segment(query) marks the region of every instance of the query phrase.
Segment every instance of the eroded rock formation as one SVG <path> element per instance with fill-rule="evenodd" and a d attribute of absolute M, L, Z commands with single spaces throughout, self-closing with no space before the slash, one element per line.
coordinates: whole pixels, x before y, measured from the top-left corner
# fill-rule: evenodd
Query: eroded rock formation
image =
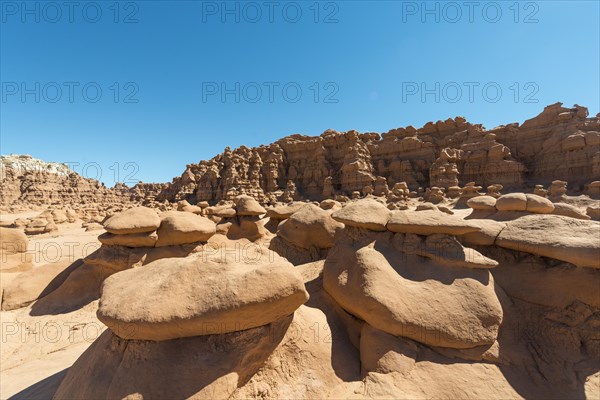
<path fill-rule="evenodd" d="M 208 161 L 188 165 L 182 176 L 176 178 L 156 199 L 163 200 L 215 201 L 229 199 L 238 194 L 248 194 L 262 201 L 270 202 L 291 200 L 284 196 L 290 180 L 294 183 L 298 198 L 316 200 L 337 195 L 351 196 L 356 192 L 362 193 L 385 190 L 384 182 L 390 189 L 398 182 L 406 182 L 411 190 L 430 187 L 453 188 L 472 182 L 483 187 L 499 185 L 509 191 L 539 184 L 547 185 L 558 179 L 570 182 L 569 190 L 584 191 L 584 186 L 600 178 L 600 120 L 598 116 L 589 118 L 587 109 L 577 105 L 568 109 L 557 103 L 545 108 L 541 114 L 521 124 L 515 123 L 487 130 L 481 125 L 471 124 L 461 117 L 429 123 L 418 129 L 410 126 L 381 133 L 340 132 L 328 130 L 318 137 L 295 135 L 286 137 L 270 145 L 251 148 L 243 146 L 234 150 L 227 148 L 225 152 Z"/>

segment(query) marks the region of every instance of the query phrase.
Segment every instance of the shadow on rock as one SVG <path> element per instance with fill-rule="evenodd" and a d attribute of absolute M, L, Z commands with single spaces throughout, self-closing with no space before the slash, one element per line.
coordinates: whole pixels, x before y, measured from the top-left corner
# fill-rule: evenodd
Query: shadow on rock
<path fill-rule="evenodd" d="M 282 340 L 292 320 L 292 315 L 268 325 L 228 334 L 200 336 L 161 341 L 122 340 L 108 329 L 86 350 L 69 371 L 55 395 L 55 399 L 90 398 L 124 398 L 133 395 L 143 398 L 227 398 L 239 387 L 243 386 L 258 371 Z"/>

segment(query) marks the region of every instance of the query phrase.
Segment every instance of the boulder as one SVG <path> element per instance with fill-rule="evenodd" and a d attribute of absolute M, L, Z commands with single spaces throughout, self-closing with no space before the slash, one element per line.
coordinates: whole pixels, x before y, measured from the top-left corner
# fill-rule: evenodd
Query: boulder
<path fill-rule="evenodd" d="M 209 207 L 209 205 L 208 201 L 198 201 L 196 205 L 201 208 L 204 209 L 208 207 Z"/>
<path fill-rule="evenodd" d="M 182 206 L 180 211 L 191 213 L 195 214 L 200 215 L 203 213 L 203 209 L 201 207 L 194 205 L 193 205 Z"/>
<path fill-rule="evenodd" d="M 34 235 L 57 231 L 57 227 L 50 216 L 50 222 L 44 218 L 36 218 L 28 222 L 28 223 L 24 230 L 25 234 L 30 235 Z"/>
<path fill-rule="evenodd" d="M 88 231 L 103 230 L 104 228 L 101 224 L 93 222 L 91 223 L 85 224 L 85 229 L 86 233 Z"/>
<path fill-rule="evenodd" d="M 160 224 L 160 219 L 155 211 L 147 207 L 135 207 L 114 215 L 106 220 L 103 225 L 106 230 L 110 233 L 117 234 L 130 234 L 156 231 Z"/>
<path fill-rule="evenodd" d="M 177 206 L 177 210 L 180 211 L 188 212 L 200 215 L 202 214 L 202 209 L 203 208 L 198 205 L 191 205 L 187 200 L 183 200 L 178 202 Z"/>
<path fill-rule="evenodd" d="M 331 213 L 313 204 L 307 204 L 278 226 L 277 235 L 296 246 L 305 249 L 310 249 L 311 247 L 322 248 L 329 248 L 333 247 L 335 234 L 345 226 L 341 223 L 336 221 L 331 217 Z"/>
<path fill-rule="evenodd" d="M 438 233 L 443 233 L 453 235 L 461 235 L 472 232 L 476 232 L 480 229 L 478 225 L 469 220 L 464 220 L 457 216 L 451 215 L 438 211 L 421 211 L 417 212 L 409 211 L 393 211 L 390 219 L 387 225 L 387 229 L 393 232 L 402 233 L 412 233 L 422 235 L 428 235 Z"/>
<path fill-rule="evenodd" d="M 65 210 L 53 210 L 51 214 L 53 219 L 55 223 L 60 224 L 67 222 L 69 219 Z"/>
<path fill-rule="evenodd" d="M 415 211 L 420 211 L 435 210 L 435 211 L 439 210 L 438 206 L 435 205 L 435 204 L 428 202 L 423 202 L 425 203 L 418 204 L 415 209 Z"/>
<path fill-rule="evenodd" d="M 375 328 L 396 336 L 406 337 L 428 345 L 455 348 L 469 348 L 493 343 L 496 339 L 503 315 L 501 306 L 495 294 L 493 278 L 487 270 L 461 268 L 443 265 L 419 256 L 401 253 L 385 242 L 375 241 L 363 247 L 338 243 L 329 253 L 323 273 L 324 289 L 349 313 L 362 319 Z"/>
<path fill-rule="evenodd" d="M 299 202 L 295 202 L 286 205 L 270 208 L 267 211 L 267 217 L 277 220 L 284 220 L 286 219 L 306 205 L 306 203 Z"/>
<path fill-rule="evenodd" d="M 141 268 L 131 269 L 111 276 L 104 282 L 97 317 L 121 338 L 159 341 L 185 337 L 220 334 L 244 330 L 265 325 L 291 314 L 309 298 L 301 277 L 291 264 L 281 257 L 270 260 L 273 256 L 264 251 L 257 262 L 245 264 L 219 259 L 204 259 L 200 257 L 158 260 Z"/>
<path fill-rule="evenodd" d="M 113 245 L 129 247 L 153 247 L 156 243 L 158 238 L 157 234 L 154 230 L 153 232 L 146 232 L 123 235 L 117 235 L 107 232 L 102 234 L 98 236 L 98 240 L 103 244 L 108 245 Z"/>
<path fill-rule="evenodd" d="M 527 211 L 527 196 L 523 193 L 511 193 L 500 196 L 496 201 L 496 209 L 500 211 Z"/>
<path fill-rule="evenodd" d="M 236 210 L 230 205 L 220 205 L 222 206 L 207 207 L 206 210 L 207 215 L 211 215 L 216 217 L 225 218 L 230 218 L 235 216 L 236 214 Z"/>
<path fill-rule="evenodd" d="M 327 210 L 338 210 L 342 208 L 342 204 L 338 201 L 331 199 L 326 199 L 322 201 L 321 201 L 319 205 L 322 209 Z"/>
<path fill-rule="evenodd" d="M 558 202 L 560 203 L 553 203 L 554 207 L 552 214 L 564 216 L 578 219 L 587 220 L 591 219 L 590 216 L 582 212 L 579 208 L 569 204 Z"/>
<path fill-rule="evenodd" d="M 383 204 L 373 199 L 367 198 L 346 204 L 342 209 L 333 212 L 332 217 L 333 219 L 346 225 L 376 231 L 385 231 L 388 222 L 391 216 L 391 211 Z"/>
<path fill-rule="evenodd" d="M 262 215 L 266 214 L 266 210 L 259 204 L 257 200 L 250 196 L 246 195 L 242 195 L 237 197 L 236 196 L 235 207 L 237 215 L 244 216 L 253 216 Z"/>
<path fill-rule="evenodd" d="M 527 202 L 526 211 L 533 213 L 544 214 L 548 214 L 553 212 L 555 207 L 553 203 L 549 200 L 543 197 L 533 194 L 526 194 Z"/>
<path fill-rule="evenodd" d="M 158 240 L 156 243 L 156 247 L 168 246 L 186 244 L 198 242 L 205 242 L 216 233 L 216 227 L 215 223 L 208 219 L 198 215 L 191 213 L 179 211 L 170 211 L 161 214 L 161 221 L 160 226 L 157 232 L 158 236 Z"/>
<path fill-rule="evenodd" d="M 491 196 L 486 195 L 484 196 L 479 196 L 471 198 L 467 201 L 467 205 L 471 208 L 475 210 L 496 210 L 496 198 Z"/>
<path fill-rule="evenodd" d="M 600 223 L 595 221 L 588 221 L 555 215 L 528 215 L 507 223 L 506 227 L 501 231 L 495 243 L 499 246 L 568 262 L 580 267 L 600 268 Z"/>
<path fill-rule="evenodd" d="M 22 230 L 18 229 L 8 228 L 4 227 L 0 227 L 0 254 L 6 255 L 10 255 L 19 253 L 23 253 L 27 251 L 28 244 L 28 240 L 26 236 Z"/>
<path fill-rule="evenodd" d="M 20 274 L 5 287 L 2 299 L 2 310 L 8 311 L 24 307 L 57 289 L 65 280 L 72 271 L 83 264 L 81 260 L 72 263 L 68 260 L 64 260 L 56 263 L 46 264 L 27 271 Z"/>

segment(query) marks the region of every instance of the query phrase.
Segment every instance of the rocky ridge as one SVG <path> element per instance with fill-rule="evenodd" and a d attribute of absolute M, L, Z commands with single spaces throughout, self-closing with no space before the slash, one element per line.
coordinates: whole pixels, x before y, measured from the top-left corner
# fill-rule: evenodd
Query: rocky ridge
<path fill-rule="evenodd" d="M 411 126 L 380 133 L 338 132 L 330 129 L 317 137 L 296 134 L 256 148 L 241 147 L 234 150 L 226 148 L 224 152 L 210 160 L 188 165 L 182 175 L 175 178 L 156 199 L 173 201 L 186 199 L 191 202 L 229 200 L 240 194 L 248 194 L 264 202 L 289 201 L 301 199 L 318 200 L 340 196 L 351 196 L 355 193 L 377 195 L 404 181 L 410 190 L 416 191 L 420 188 L 437 188 L 445 193 L 460 192 L 461 188 L 472 182 L 483 187 L 498 185 L 510 190 L 521 189 L 537 184 L 548 185 L 555 180 L 569 181 L 569 191 L 584 192 L 591 182 L 600 180 L 600 114 L 589 118 L 587 108 L 576 105 L 569 109 L 558 103 L 546 107 L 541 114 L 520 124 L 513 123 L 487 130 L 481 125 L 469 123 L 463 117 L 428 123 L 418 129 Z"/>

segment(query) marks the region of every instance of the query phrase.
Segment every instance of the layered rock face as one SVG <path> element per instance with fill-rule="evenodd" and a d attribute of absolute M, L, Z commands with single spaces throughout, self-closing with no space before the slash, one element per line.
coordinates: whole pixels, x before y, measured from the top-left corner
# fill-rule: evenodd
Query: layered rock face
<path fill-rule="evenodd" d="M 163 200 L 215 201 L 232 198 L 241 193 L 246 193 L 262 201 L 333 198 L 336 194 L 349 196 L 356 191 L 364 193 L 365 188 L 377 186 L 386 183 L 389 188 L 400 182 L 406 182 L 411 191 L 421 187 L 438 187 L 446 189 L 473 182 L 484 187 L 499 184 L 506 189 L 524 188 L 535 183 L 547 184 L 557 179 L 568 181 L 573 189 L 583 189 L 583 185 L 600 179 L 600 117 L 588 118 L 588 109 L 576 105 L 568 109 L 558 103 L 545 108 L 541 114 L 520 125 L 516 123 L 487 130 L 482 126 L 469 123 L 463 117 L 428 123 L 418 130 L 411 126 L 392 130 L 383 134 L 328 131 L 317 137 L 294 135 L 282 139 L 270 145 L 253 148 L 243 147 L 233 150 L 229 149 L 211 160 L 189 165 L 181 177 L 177 177 L 157 198 Z"/>
<path fill-rule="evenodd" d="M 27 155 L 0 156 L 0 182 L 2 189 L 0 193 L 0 206 L 18 206 L 79 205 L 99 204 L 103 205 L 136 203 L 152 203 L 155 196 L 167 188 L 166 184 L 152 184 L 140 183 L 131 188 L 121 183 L 117 183 L 113 188 L 108 188 L 96 180 L 83 177 L 72 170 L 66 164 L 51 162 L 46 162 Z"/>
<path fill-rule="evenodd" d="M 99 203 L 110 203 L 123 202 L 124 194 L 118 190 L 110 190 L 95 180 L 84 178 L 71 170 L 64 164 L 47 163 L 25 155 L 19 156 L 2 156 L 0 168 L 0 177 L 2 185 L 2 191 L 0 195 L 0 205 L 14 205 L 18 203 L 29 205 L 72 204 Z"/>

